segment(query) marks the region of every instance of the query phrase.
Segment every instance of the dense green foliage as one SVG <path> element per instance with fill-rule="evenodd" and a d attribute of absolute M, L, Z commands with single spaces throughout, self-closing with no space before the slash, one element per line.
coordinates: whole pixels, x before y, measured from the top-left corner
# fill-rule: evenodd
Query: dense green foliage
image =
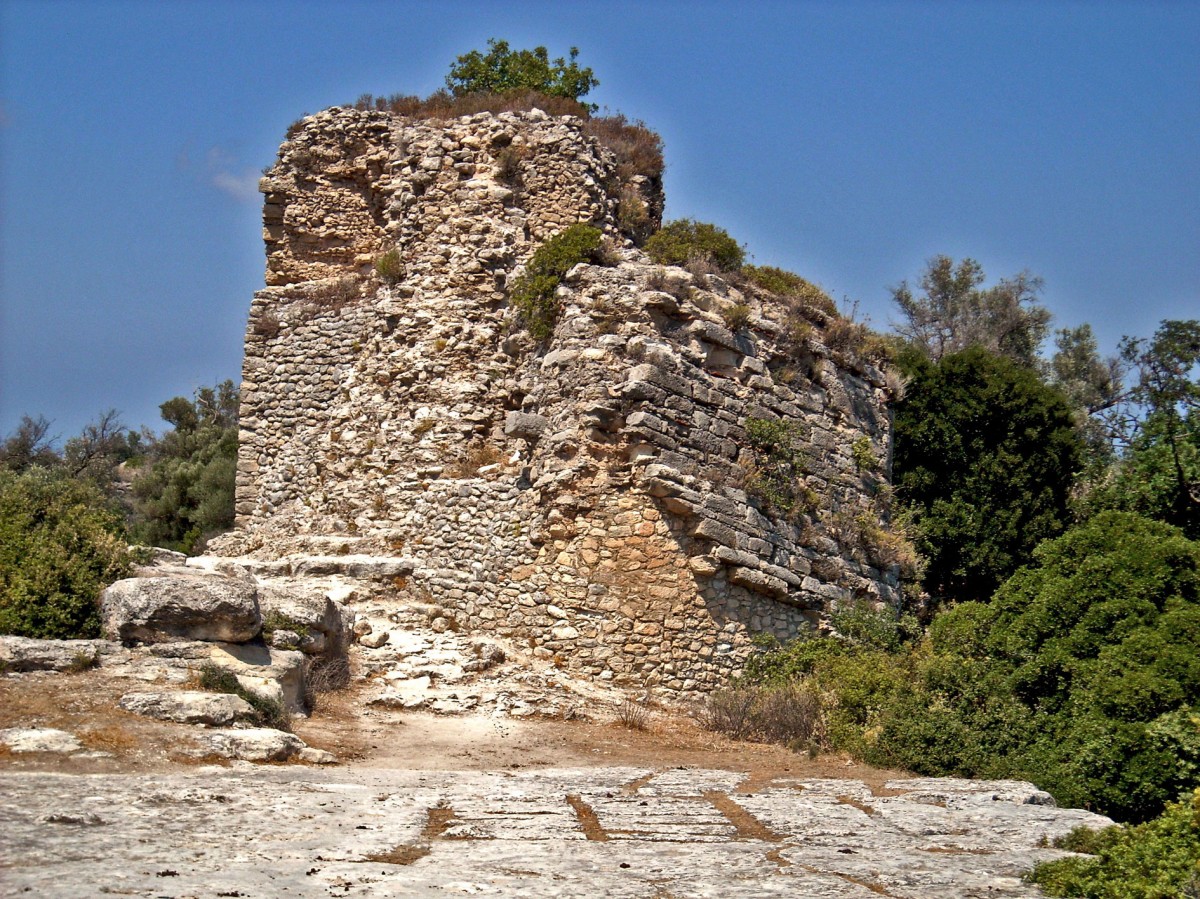
<path fill-rule="evenodd" d="M 120 516 L 96 487 L 84 480 L 71 479 L 63 472 L 35 466 L 18 473 L 0 466 L 0 633 L 40 638 L 62 639 L 99 636 L 98 596 L 103 587 L 127 573 L 129 562 Z"/>
<path fill-rule="evenodd" d="M 561 279 L 570 269 L 581 262 L 596 259 L 603 246 L 603 233 L 596 228 L 583 224 L 575 224 L 545 241 L 534 253 L 526 265 L 524 273 L 516 279 L 510 290 L 510 300 L 532 336 L 539 340 L 546 340 L 552 333 L 559 314 L 559 302 L 555 294 Z"/>
<path fill-rule="evenodd" d="M 1038 865 L 1030 878 L 1050 896 L 1092 899 L 1177 899 L 1200 896 L 1200 789 L 1178 802 L 1169 804 L 1165 812 L 1154 820 L 1130 828 L 1114 827 L 1098 832 L 1077 830 L 1056 845 L 1076 852 L 1087 853 L 1089 857 L 1069 857 Z"/>
<path fill-rule="evenodd" d="M 511 50 L 507 41 L 488 39 L 488 52 L 473 51 L 458 57 L 446 79 L 446 85 L 455 96 L 484 93 L 498 94 L 533 90 L 542 94 L 578 100 L 599 84 L 590 68 L 581 68 L 576 61 L 579 51 L 572 46 L 568 60 L 560 58 L 551 61 L 543 45 L 530 50 Z"/>
<path fill-rule="evenodd" d="M 1090 807 L 1123 819 L 1145 820 L 1184 790 L 1200 784 L 1200 662 L 1200 546 L 1169 526 L 1127 513 L 1107 512 L 1038 548 L 1034 562 L 1005 583 L 990 603 L 964 603 L 937 616 L 924 639 L 909 643 L 915 628 L 890 613 L 859 612 L 834 623 L 842 638 L 806 638 L 753 659 L 746 674 L 755 683 L 811 682 L 826 700 L 824 729 L 830 744 L 879 765 L 903 767 L 921 774 L 1016 778 L 1034 781 L 1066 805 Z"/>
<path fill-rule="evenodd" d="M 191 553 L 199 551 L 208 538 L 232 526 L 234 517 L 234 482 L 236 474 L 238 390 L 230 380 L 212 388 L 201 388 L 193 401 L 178 396 L 159 406 L 163 419 L 174 427 L 153 444 L 133 488 L 137 508 L 132 531 L 140 542 Z"/>
<path fill-rule="evenodd" d="M 741 268 L 744 260 L 744 249 L 724 230 L 714 225 L 687 219 L 681 219 L 667 223 L 646 242 L 644 249 L 654 262 L 661 265 L 685 265 L 695 262 L 707 263 L 722 271 L 735 271 Z"/>
<path fill-rule="evenodd" d="M 179 396 L 161 405 L 162 417 L 175 428 L 159 438 L 124 428 L 115 412 L 107 411 L 66 442 L 62 452 L 54 448 L 46 420 L 26 417 L 17 431 L 0 444 L 0 633 L 63 639 L 98 636 L 99 624 L 96 602 L 101 589 L 128 572 L 128 539 L 195 553 L 207 537 L 232 526 L 234 477 L 236 465 L 238 392 L 229 380 L 214 388 L 201 388 L 193 401 Z"/>
<path fill-rule="evenodd" d="M 1034 548 L 1041 540 L 1058 535 L 1069 521 L 1069 500 L 1073 479 L 1082 464 L 1083 445 L 1064 399 L 1029 370 L 977 347 L 944 357 L 938 364 L 910 356 L 906 362 L 911 380 L 905 400 L 896 406 L 894 479 L 900 501 L 911 514 L 917 533 L 918 550 L 929 560 L 924 584 L 936 600 L 985 600 L 1008 575 L 1031 559 Z"/>

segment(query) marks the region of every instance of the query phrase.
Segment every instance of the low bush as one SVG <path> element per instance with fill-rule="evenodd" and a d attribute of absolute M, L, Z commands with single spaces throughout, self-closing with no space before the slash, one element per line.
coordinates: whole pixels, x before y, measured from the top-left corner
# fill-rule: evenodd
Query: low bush
<path fill-rule="evenodd" d="M 248 703 L 253 709 L 252 723 L 258 726 L 266 727 L 287 731 L 291 729 L 290 715 L 280 702 L 262 696 L 242 686 L 235 674 L 213 663 L 207 663 L 198 668 L 197 675 L 200 688 L 208 691 L 236 695 Z"/>
<path fill-rule="evenodd" d="M 532 336 L 539 340 L 545 340 L 552 334 L 559 314 L 559 304 L 555 294 L 562 277 L 577 264 L 599 258 L 604 243 L 602 232 L 589 225 L 575 224 L 545 241 L 534 253 L 526 265 L 524 273 L 516 279 L 510 290 L 510 300 L 517 311 L 520 319 Z"/>
<path fill-rule="evenodd" d="M 402 280 L 405 275 L 405 269 L 398 249 L 392 248 L 379 256 L 376 260 L 374 266 L 379 277 L 387 284 L 394 284 Z"/>
<path fill-rule="evenodd" d="M 734 332 L 741 330 L 751 321 L 751 309 L 747 304 L 737 303 L 721 309 L 720 313 L 723 321 L 728 329 Z"/>
<path fill-rule="evenodd" d="M 32 466 L 19 474 L 0 467 L 0 633 L 47 639 L 98 638 L 100 630 L 98 599 L 104 587 L 129 573 L 130 560 L 121 517 L 99 490 L 88 482 L 73 480 L 64 473 Z"/>
<path fill-rule="evenodd" d="M 784 683 L 773 686 L 744 686 L 717 692 L 707 697 L 702 713 L 702 721 L 708 729 L 739 739 L 782 743 L 796 750 L 818 751 L 827 745 L 820 694 L 809 684 Z"/>
<path fill-rule="evenodd" d="M 1038 865 L 1029 877 L 1049 895 L 1057 897 L 1087 897 L 1091 899 L 1200 899 L 1200 789 L 1178 802 L 1170 803 L 1159 817 L 1135 827 L 1113 827 L 1099 832 L 1079 829 L 1054 844 L 1073 852 L 1087 853 L 1089 857 L 1069 857 Z"/>
<path fill-rule="evenodd" d="M 723 272 L 738 271 L 744 262 L 744 249 L 724 230 L 714 225 L 689 219 L 680 219 L 668 223 L 646 241 L 645 250 L 654 262 L 661 265 L 684 266 L 697 261 L 709 264 Z"/>
<path fill-rule="evenodd" d="M 833 316 L 837 314 L 836 304 L 823 289 L 795 273 L 775 267 L 767 266 L 743 265 L 740 271 L 745 281 L 776 295 L 790 299 L 798 311 L 810 313 L 814 310 L 826 316 Z"/>
<path fill-rule="evenodd" d="M 1032 780 L 1064 805 L 1090 808 L 1123 820 L 1144 821 L 1160 813 L 1166 802 L 1200 785 L 1200 570 L 1200 546 L 1175 529 L 1128 513 L 1108 512 L 1037 548 L 1036 562 L 1007 581 L 989 603 L 965 602 L 936 616 L 922 639 L 912 620 L 862 605 L 833 612 L 831 623 L 839 637 L 807 637 L 750 658 L 742 687 L 804 684 L 824 697 L 823 712 L 829 743 L 877 766 L 906 768 L 922 775 Z"/>
<path fill-rule="evenodd" d="M 789 421 L 749 417 L 745 424 L 746 436 L 754 459 L 746 468 L 746 489 L 765 503 L 768 510 L 793 518 L 813 512 L 819 503 L 819 496 L 802 481 L 805 458 L 800 446 L 804 432 L 799 424 Z"/>

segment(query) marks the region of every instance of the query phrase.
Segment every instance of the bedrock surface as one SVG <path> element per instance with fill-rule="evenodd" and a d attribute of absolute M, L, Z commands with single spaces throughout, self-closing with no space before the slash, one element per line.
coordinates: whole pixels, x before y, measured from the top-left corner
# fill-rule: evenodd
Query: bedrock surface
<path fill-rule="evenodd" d="M 893 781 L 877 792 L 854 780 L 776 780 L 759 787 L 732 771 L 622 767 L 502 772 L 237 768 L 202 768 L 187 774 L 116 776 L 11 773 L 0 776 L 0 809 L 6 834 L 0 849 L 0 895 L 207 897 L 509 895 L 645 897 L 657 896 L 920 897 L 1033 897 L 1041 894 L 1019 877 L 1036 862 L 1063 854 L 1038 845 L 1081 824 L 1104 827 L 1109 820 L 1079 810 L 1059 809 L 1028 783 L 921 779 Z"/>

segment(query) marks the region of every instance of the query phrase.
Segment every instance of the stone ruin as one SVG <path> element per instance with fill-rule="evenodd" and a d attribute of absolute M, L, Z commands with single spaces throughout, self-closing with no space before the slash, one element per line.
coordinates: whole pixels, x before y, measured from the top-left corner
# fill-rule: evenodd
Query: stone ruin
<path fill-rule="evenodd" d="M 235 530 L 211 542 L 208 552 L 253 562 L 260 574 L 384 572 L 373 598 L 432 604 L 457 628 L 507 637 L 571 672 L 621 686 L 681 693 L 712 689 L 740 670 L 757 633 L 786 640 L 817 626 L 833 605 L 861 599 L 894 606 L 900 599 L 898 565 L 874 536 L 886 533 L 891 434 L 885 373 L 826 336 L 843 319 L 810 307 L 800 353 L 786 302 L 742 280 L 653 264 L 623 229 L 630 196 L 658 225 L 663 205 L 660 180 L 630 174 L 575 119 L 541 113 L 482 113 L 447 121 L 418 120 L 384 112 L 334 108 L 297 122 L 263 180 L 267 286 L 253 298 L 245 339 Z M 550 340 L 539 344 L 518 326 L 505 289 L 541 242 L 577 221 L 600 227 L 609 239 L 609 265 L 576 265 L 557 290 L 562 312 Z M 756 454 L 746 428 L 755 421 L 783 421 L 800 446 L 807 508 L 786 515 L 755 490 Z M 394 249 L 383 275 L 375 264 Z"/>

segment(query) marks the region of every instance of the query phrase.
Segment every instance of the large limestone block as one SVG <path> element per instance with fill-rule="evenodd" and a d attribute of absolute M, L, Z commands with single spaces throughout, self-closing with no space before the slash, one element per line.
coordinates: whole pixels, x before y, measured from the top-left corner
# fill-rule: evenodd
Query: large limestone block
<path fill-rule="evenodd" d="M 307 748 L 304 742 L 292 734 L 269 728 L 251 728 L 247 729 L 213 731 L 205 736 L 205 741 L 214 752 L 225 757 L 257 762 L 286 761 Z"/>
<path fill-rule="evenodd" d="M 302 652 L 281 650 L 259 645 L 218 644 L 213 646 L 209 661 L 236 676 L 242 687 L 264 698 L 281 703 L 289 712 L 306 713 L 305 692 L 305 656 Z"/>
<path fill-rule="evenodd" d="M 126 643 L 138 642 L 153 643 L 195 640 L 241 643 L 254 639 L 262 629 L 256 587 L 249 579 L 219 576 L 175 574 L 163 577 L 156 576 L 135 578 L 118 581 L 105 590 L 101 599 L 102 620 L 106 635 Z"/>
<path fill-rule="evenodd" d="M 120 651 L 120 647 L 113 643 L 99 640 L 47 640 L 3 635 L 0 639 L 0 671 L 16 672 L 39 671 L 76 671 L 91 667 L 98 663 L 101 656 Z"/>
<path fill-rule="evenodd" d="M 352 614 L 321 590 L 301 585 L 280 585 L 267 582 L 259 587 L 259 603 L 264 622 L 264 631 L 271 631 L 271 644 L 282 649 L 297 649 L 311 655 L 335 655 L 343 653 L 350 640 L 348 623 L 352 623 Z"/>
<path fill-rule="evenodd" d="M 176 692 L 139 692 L 127 694 L 118 702 L 122 709 L 152 718 L 180 723 L 225 726 L 239 719 L 249 718 L 254 715 L 254 708 L 243 699 L 235 695 L 211 693 L 196 691 L 180 691 Z"/>

